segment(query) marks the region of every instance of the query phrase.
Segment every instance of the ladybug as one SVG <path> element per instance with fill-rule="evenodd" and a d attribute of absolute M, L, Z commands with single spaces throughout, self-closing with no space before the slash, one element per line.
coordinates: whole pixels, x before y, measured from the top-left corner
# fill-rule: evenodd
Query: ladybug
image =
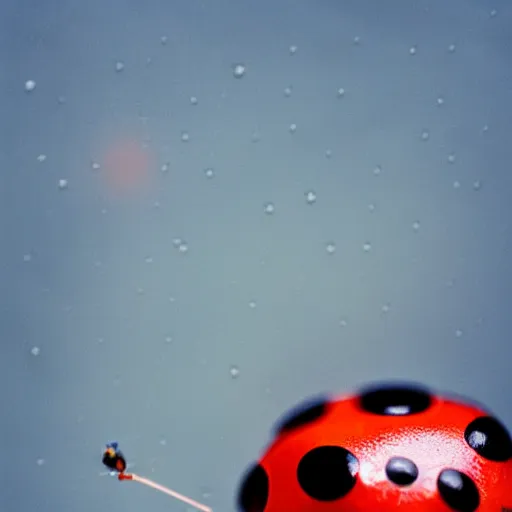
<path fill-rule="evenodd" d="M 389 384 L 382 386 L 369 386 L 356 393 L 336 398 L 322 397 L 311 400 L 294 409 L 277 424 L 273 441 L 258 462 L 251 466 L 241 481 L 238 494 L 238 511 L 243 512 L 385 512 L 397 510 L 404 512 L 512 512 L 512 442 L 509 432 L 501 422 L 481 406 L 465 400 L 431 393 L 427 388 L 413 384 Z"/>

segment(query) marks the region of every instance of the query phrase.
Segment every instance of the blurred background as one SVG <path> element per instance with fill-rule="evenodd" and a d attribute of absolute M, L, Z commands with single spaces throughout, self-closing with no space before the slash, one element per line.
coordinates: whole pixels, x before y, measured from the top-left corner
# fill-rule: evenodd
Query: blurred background
<path fill-rule="evenodd" d="M 234 511 L 234 495 L 241 474 L 267 443 L 272 423 L 292 405 L 321 391 L 346 392 L 368 381 L 408 379 L 480 399 L 512 426 L 512 410 L 508 398 L 511 318 L 510 225 L 512 101 L 512 5 L 504 0 L 388 0 L 259 0 L 144 0 L 17 0 L 0 3 L 1 190 L 0 355 L 2 405 L 0 504 L 1 511 L 188 511 L 181 503 L 142 486 L 118 483 L 102 473 L 101 454 L 105 442 L 116 439 L 136 471 L 223 511 Z"/>

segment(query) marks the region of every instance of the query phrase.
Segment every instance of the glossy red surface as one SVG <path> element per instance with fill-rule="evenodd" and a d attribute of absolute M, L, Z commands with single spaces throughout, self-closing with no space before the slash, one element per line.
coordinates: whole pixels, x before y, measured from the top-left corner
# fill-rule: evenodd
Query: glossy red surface
<path fill-rule="evenodd" d="M 356 394 L 330 402 L 323 417 L 277 437 L 260 461 L 268 476 L 269 484 L 268 500 L 264 512 L 386 512 L 395 509 L 410 512 L 449 512 L 453 510 L 439 497 L 436 480 L 443 469 L 452 468 L 467 474 L 475 483 L 480 493 L 479 512 L 499 512 L 512 506 L 512 462 L 493 462 L 480 457 L 464 440 L 464 430 L 470 422 L 488 413 L 473 406 L 433 396 L 432 405 L 422 413 L 405 416 L 380 416 L 361 410 Z M 297 467 L 302 457 L 311 449 L 324 445 L 339 446 L 350 451 L 359 461 L 359 470 L 354 488 L 345 497 L 329 502 L 321 502 L 311 499 L 301 488 L 297 478 Z M 385 468 L 387 461 L 393 456 L 402 456 L 413 461 L 418 468 L 418 478 L 411 486 L 396 486 L 386 477 Z"/>

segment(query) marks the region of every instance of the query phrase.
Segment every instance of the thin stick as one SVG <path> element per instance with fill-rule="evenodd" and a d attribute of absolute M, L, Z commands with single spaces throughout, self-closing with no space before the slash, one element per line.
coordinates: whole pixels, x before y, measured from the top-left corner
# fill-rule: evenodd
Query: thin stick
<path fill-rule="evenodd" d="M 164 493 L 187 504 L 192 506 L 203 512 L 212 512 L 211 508 L 177 492 L 169 488 L 152 481 L 146 478 L 141 477 L 133 473 L 129 474 L 124 473 L 119 475 L 119 480 L 132 480 L 147 486 Z"/>

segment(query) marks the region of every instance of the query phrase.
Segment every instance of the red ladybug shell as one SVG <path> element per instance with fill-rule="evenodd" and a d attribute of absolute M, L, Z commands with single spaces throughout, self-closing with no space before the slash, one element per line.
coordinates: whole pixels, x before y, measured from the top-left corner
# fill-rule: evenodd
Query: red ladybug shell
<path fill-rule="evenodd" d="M 335 400 L 318 400 L 307 404 L 286 417 L 279 425 L 276 437 L 259 462 L 248 471 L 241 484 L 238 499 L 239 512 L 384 512 L 396 510 L 403 512 L 512 512 L 512 479 L 512 442 L 508 431 L 500 422 L 479 406 L 431 394 L 428 390 L 414 386 L 393 385 L 385 387 L 369 388 L 360 393 Z"/>

